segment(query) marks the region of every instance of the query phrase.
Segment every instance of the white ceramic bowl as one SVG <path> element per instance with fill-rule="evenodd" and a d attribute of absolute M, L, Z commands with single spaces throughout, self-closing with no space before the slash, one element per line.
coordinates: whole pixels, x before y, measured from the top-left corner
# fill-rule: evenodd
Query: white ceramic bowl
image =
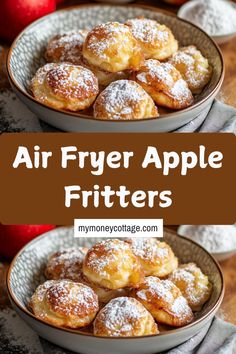
<path fill-rule="evenodd" d="M 208 35 L 195 26 L 173 15 L 151 7 L 132 5 L 121 6 L 101 5 L 85 5 L 61 10 L 44 17 L 30 25 L 16 38 L 9 52 L 7 63 L 8 76 L 11 84 L 16 93 L 23 102 L 40 118 L 50 124 L 60 129 L 67 131 L 106 132 L 164 132 L 171 131 L 180 127 L 189 122 L 209 107 L 220 89 L 224 75 L 224 70 L 223 59 L 220 50 Z M 61 32 L 79 28 L 91 28 L 98 24 L 109 21 L 118 21 L 123 22 L 130 18 L 138 16 L 142 16 L 153 19 L 165 24 L 170 27 L 181 45 L 188 45 L 193 44 L 197 46 L 208 59 L 213 68 L 213 74 L 209 83 L 204 89 L 202 93 L 195 98 L 195 102 L 191 107 L 175 112 L 164 114 L 159 118 L 146 119 L 127 121 L 119 121 L 97 120 L 90 116 L 83 114 L 83 112 L 77 113 L 53 109 L 38 102 L 32 96 L 29 90 L 29 83 L 38 68 L 44 64 L 43 56 L 48 40 L 53 36 Z"/>
<path fill-rule="evenodd" d="M 236 254 L 236 248 L 235 248 L 228 251 L 215 252 L 211 252 L 211 255 L 218 261 L 223 261 L 227 259 L 228 259 Z M 193 226 L 191 225 L 180 225 L 177 232 L 180 236 L 184 236 L 188 238 L 193 239 L 188 235 L 189 233 L 189 229 Z"/>
<path fill-rule="evenodd" d="M 78 353 L 85 354 L 102 354 L 106 353 L 113 354 L 150 354 L 164 351 L 176 346 L 184 342 L 196 334 L 205 327 L 209 326 L 213 317 L 220 306 L 223 298 L 224 290 L 224 285 L 222 273 L 216 261 L 202 247 L 191 241 L 183 237 L 179 237 L 173 232 L 165 232 L 165 239 L 172 247 L 175 253 L 179 258 L 181 262 L 196 262 L 208 276 L 213 285 L 213 291 L 211 297 L 200 312 L 196 314 L 194 322 L 184 327 L 163 332 L 158 335 L 127 338 L 115 338 L 96 337 L 92 335 L 78 331 L 56 327 L 48 324 L 36 318 L 28 309 L 28 302 L 36 287 L 45 280 L 43 274 L 44 268 L 49 255 L 62 247 L 70 247 L 77 245 L 90 247 L 94 243 L 99 241 L 100 239 L 73 238 L 73 228 L 60 228 L 49 232 L 35 239 L 25 246 L 17 255 L 10 266 L 7 278 L 7 284 L 9 296 L 12 304 L 14 308 L 23 319 L 42 337 L 58 345 Z"/>
<path fill-rule="evenodd" d="M 184 19 L 190 21 L 189 14 L 190 11 L 194 11 L 193 10 L 198 0 L 192 0 L 182 5 L 178 12 L 178 17 L 182 19 Z M 232 39 L 236 37 L 236 29 L 234 32 L 226 34 L 214 35 L 211 36 L 215 42 L 219 44 L 223 44 L 228 42 Z M 231 3 L 236 9 L 236 5 L 235 3 L 231 1 Z"/>

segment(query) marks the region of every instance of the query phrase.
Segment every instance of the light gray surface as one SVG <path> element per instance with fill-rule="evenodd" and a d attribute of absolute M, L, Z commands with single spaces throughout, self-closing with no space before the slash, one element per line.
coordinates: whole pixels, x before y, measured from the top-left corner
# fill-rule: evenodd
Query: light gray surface
<path fill-rule="evenodd" d="M 37 336 L 37 335 L 21 318 L 17 316 L 13 310 L 10 309 L 0 313 L 0 353 L 29 354 L 71 354 L 72 352 L 61 348 Z M 165 353 L 172 354 L 236 354 L 236 326 L 230 324 L 218 318 L 214 318 L 209 330 L 208 324 L 203 330 L 186 342 L 179 346 Z"/>
<path fill-rule="evenodd" d="M 52 132 L 58 132 L 61 131 L 39 120 L 36 115 L 29 111 L 25 105 L 19 100 L 11 90 L 9 90 L 0 94 L 0 132 L 4 131 L 9 132 L 13 131 Z M 219 101 L 215 100 L 213 104 L 207 107 L 207 109 L 197 117 L 174 132 L 193 132 L 197 131 L 204 132 L 215 132 L 219 131 L 226 132 L 232 132 L 236 134 L 236 110 L 235 108 L 224 104 Z"/>

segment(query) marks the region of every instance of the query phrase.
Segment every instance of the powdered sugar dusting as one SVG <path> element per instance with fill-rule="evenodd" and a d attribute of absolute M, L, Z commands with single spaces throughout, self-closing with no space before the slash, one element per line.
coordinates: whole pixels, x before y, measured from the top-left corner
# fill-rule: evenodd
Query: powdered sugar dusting
<path fill-rule="evenodd" d="M 123 262 L 125 262 L 127 258 L 126 252 L 131 250 L 128 244 L 124 242 L 117 239 L 108 239 L 96 244 L 89 250 L 88 255 L 86 259 L 86 265 L 91 268 L 95 270 L 101 275 L 107 276 L 107 269 L 112 262 L 117 262 L 120 251 L 123 251 Z M 119 263 L 117 265 L 119 268 Z"/>
<path fill-rule="evenodd" d="M 57 67 L 57 65 L 53 63 L 47 63 L 49 64 L 45 64 L 43 67 L 39 68 L 36 74 L 37 79 L 39 84 L 42 85 L 44 82 L 46 74 L 51 70 L 52 70 Z"/>
<path fill-rule="evenodd" d="M 80 247 L 76 248 L 74 247 L 72 248 L 62 249 L 62 250 L 54 254 L 50 257 L 47 265 L 46 274 L 49 278 L 54 279 L 68 279 L 76 281 L 80 281 L 82 278 L 82 267 L 83 261 L 87 252 L 87 248 Z"/>
<path fill-rule="evenodd" d="M 54 284 L 54 280 L 49 280 L 42 284 L 37 288 L 37 296 L 39 301 L 43 301 L 45 294 L 45 293 L 47 290 L 48 289 Z"/>
<path fill-rule="evenodd" d="M 171 63 L 166 62 L 165 64 L 153 59 L 151 59 L 146 61 L 144 67 L 138 72 L 136 76 L 139 81 L 148 85 L 150 80 L 156 81 L 160 86 L 160 92 L 161 90 L 170 96 L 174 99 L 179 101 L 181 103 L 186 101 L 184 100 L 191 100 L 192 96 L 187 84 L 182 78 L 180 74 Z"/>
<path fill-rule="evenodd" d="M 176 315 L 181 318 L 182 317 L 188 316 L 191 311 L 188 305 L 188 303 L 186 299 L 182 296 L 180 296 L 176 298 L 171 306 L 171 310 L 174 315 Z"/>
<path fill-rule="evenodd" d="M 63 34 L 55 37 L 49 42 L 46 53 L 46 59 L 54 62 L 66 62 L 74 64 L 80 64 L 82 61 L 82 50 L 83 44 L 87 35 L 88 31 L 84 30 L 80 30 L 78 31 L 70 31 Z"/>
<path fill-rule="evenodd" d="M 171 281 L 167 280 L 161 280 L 156 277 L 150 276 L 146 278 L 144 283 L 147 290 L 139 290 L 138 289 L 137 294 L 140 298 L 144 299 L 144 295 L 147 299 L 147 297 L 146 293 L 148 292 L 151 296 L 157 296 L 167 302 L 173 302 L 174 298 L 172 293 L 171 290 L 173 288 L 173 284 Z"/>
<path fill-rule="evenodd" d="M 198 26 L 204 29 L 208 34 L 213 35 L 226 35 L 236 31 L 236 24 L 235 20 L 236 16 L 236 7 L 234 3 L 229 1 L 221 0 L 198 0 L 185 14 L 186 19 L 187 19 L 194 23 Z"/>
<path fill-rule="evenodd" d="M 95 321 L 95 333 L 96 335 L 96 321 L 100 321 L 105 328 L 108 335 L 119 336 L 123 333 L 124 334 L 132 330 L 135 325 L 135 323 L 139 321 L 147 316 L 147 312 L 143 306 L 134 298 L 123 297 L 119 297 L 110 301 L 101 311 L 98 316 L 97 320 Z"/>
<path fill-rule="evenodd" d="M 152 261 L 157 261 L 158 258 L 163 259 L 169 254 L 168 249 L 166 248 L 159 247 L 161 242 L 154 238 L 133 238 L 128 240 L 131 245 L 133 251 L 135 255 L 145 260 Z"/>
<path fill-rule="evenodd" d="M 186 99 L 186 97 L 189 97 L 190 93 L 187 83 L 182 79 L 180 79 L 176 81 L 173 86 L 170 90 L 170 95 L 176 99 L 181 100 L 179 101 Z"/>
<path fill-rule="evenodd" d="M 201 90 L 202 85 L 206 84 L 210 77 L 211 72 L 211 68 L 208 63 L 208 60 L 202 56 L 201 52 L 194 46 L 182 47 L 178 52 L 176 52 L 169 61 L 169 62 L 176 67 L 176 69 L 180 71 L 183 77 L 187 82 L 190 87 L 198 89 L 198 86 Z"/>
<path fill-rule="evenodd" d="M 51 63 L 47 64 L 38 70 L 35 77 L 33 81 L 37 79 L 40 85 L 45 85 L 49 89 L 51 93 L 71 99 L 76 98 L 82 98 L 84 99 L 92 96 L 98 93 L 98 85 L 97 80 L 93 73 L 89 70 L 81 66 L 76 66 L 68 64 L 63 63 L 55 64 Z M 45 95 L 47 95 L 47 91 L 46 89 Z M 40 98 L 43 100 L 43 97 Z"/>
<path fill-rule="evenodd" d="M 188 226 L 185 232 L 186 236 L 194 240 L 205 248 L 210 252 L 216 253 L 219 252 L 225 252 L 230 251 L 236 248 L 236 225 L 199 225 L 197 226 Z"/>
<path fill-rule="evenodd" d="M 85 68 L 81 67 L 71 67 L 73 66 L 63 64 L 55 68 L 48 72 L 46 76 L 46 81 L 49 86 L 56 92 L 54 93 L 62 94 L 69 97 L 76 97 L 76 98 L 82 94 L 86 96 L 86 92 L 88 93 L 93 86 L 95 81 L 94 76 L 90 71 Z"/>
<path fill-rule="evenodd" d="M 137 74 L 137 79 L 141 82 L 146 83 L 144 84 L 148 84 L 148 80 L 146 74 L 147 73 L 142 72 L 144 73 L 141 73 Z"/>
<path fill-rule="evenodd" d="M 156 307 L 160 306 L 160 309 L 164 308 L 170 310 L 173 316 L 177 316 L 179 319 L 190 318 L 192 317 L 192 312 L 190 308 L 186 299 L 182 295 L 180 291 L 170 279 L 162 280 L 156 277 L 150 276 L 145 279 L 143 284 L 143 288 L 142 288 L 135 293 L 140 299 L 148 302 L 152 302 L 156 298 Z M 158 303 L 160 300 L 160 305 Z"/>
<path fill-rule="evenodd" d="M 163 82 L 168 86 L 172 86 L 173 84 L 173 79 L 171 73 L 172 69 L 173 71 L 173 67 L 171 64 L 167 63 L 160 63 L 160 62 L 156 60 L 150 59 L 145 62 L 145 67 L 147 70 L 148 75 L 150 75 L 152 79 L 157 79 Z"/>
<path fill-rule="evenodd" d="M 142 42 L 160 46 L 166 43 L 169 39 L 169 33 L 166 27 L 162 25 L 161 25 L 154 20 L 146 19 L 142 18 L 138 18 L 136 19 L 132 19 L 127 21 L 127 23 L 130 27 L 133 34 L 136 39 Z"/>
<path fill-rule="evenodd" d="M 140 103 L 144 100 L 151 99 L 147 94 L 136 82 L 128 80 L 119 80 L 110 84 L 100 95 L 98 99 L 104 107 L 106 111 L 112 118 L 117 120 L 123 118 L 123 120 L 125 115 L 129 116 L 133 116 L 135 110 Z"/>
<path fill-rule="evenodd" d="M 205 295 L 209 293 L 210 287 L 207 277 L 203 274 L 199 268 L 193 263 L 189 263 L 181 266 L 173 272 L 170 278 L 178 287 L 178 283 L 181 283 L 184 289 L 184 294 L 189 302 L 194 305 L 198 305 L 201 300 Z"/>
<path fill-rule="evenodd" d="M 86 48 L 91 51 L 97 55 L 101 58 L 106 59 L 106 50 L 112 46 L 116 45 L 120 45 L 125 46 L 129 40 L 131 32 L 128 26 L 122 24 L 117 22 L 107 22 L 96 27 L 89 33 L 86 42 Z"/>
<path fill-rule="evenodd" d="M 96 298 L 92 289 L 82 284 L 78 284 L 72 283 L 64 280 L 54 284 L 47 289 L 46 296 L 48 302 L 52 305 L 53 302 L 53 309 L 60 312 L 60 311 L 64 313 L 69 314 L 73 311 L 73 315 L 78 315 L 86 309 L 89 310 L 90 306 L 94 307 Z"/>
<path fill-rule="evenodd" d="M 195 62 L 194 58 L 183 51 L 182 52 L 181 50 L 176 53 L 173 56 L 170 60 L 170 64 L 171 63 L 178 68 L 179 65 L 181 65 L 185 73 L 185 76 L 188 77 L 192 85 L 196 85 L 196 81 L 194 73 L 194 66 Z"/>
<path fill-rule="evenodd" d="M 75 283 L 68 280 L 52 280 L 46 282 L 38 287 L 34 296 L 33 297 L 37 296 L 37 301 L 42 302 L 46 302 L 47 307 L 52 311 L 57 313 L 61 313 L 67 316 L 72 315 L 78 316 L 82 314 L 87 314 L 93 311 L 98 309 L 98 301 L 97 296 L 91 288 L 83 284 L 79 283 Z M 42 311 L 40 315 L 41 318 L 47 316 L 47 312 Z"/>

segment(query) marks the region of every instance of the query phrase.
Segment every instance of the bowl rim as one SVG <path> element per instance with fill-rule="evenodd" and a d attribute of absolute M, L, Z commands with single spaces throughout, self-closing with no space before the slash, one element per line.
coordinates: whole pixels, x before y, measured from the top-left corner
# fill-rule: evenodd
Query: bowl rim
<path fill-rule="evenodd" d="M 174 334 L 193 327 L 202 322 L 214 312 L 220 305 L 222 303 L 225 291 L 225 282 L 222 270 L 217 260 L 203 247 L 192 240 L 184 236 L 180 236 L 174 231 L 165 227 L 163 230 L 177 237 L 181 237 L 198 247 L 206 253 L 208 257 L 212 260 L 216 267 L 219 273 L 221 280 L 221 286 L 220 293 L 217 299 L 212 307 L 206 314 L 194 321 L 185 326 L 178 328 L 172 329 L 158 334 L 141 336 L 125 337 L 112 337 L 96 336 L 91 333 L 87 333 L 80 330 L 74 330 L 69 328 L 53 325 L 42 320 L 36 317 L 27 307 L 23 307 L 20 302 L 16 298 L 12 289 L 10 285 L 10 279 L 12 270 L 18 258 L 27 248 L 40 240 L 49 236 L 58 230 L 68 230 L 73 228 L 73 226 L 63 226 L 49 231 L 35 238 L 28 243 L 16 254 L 11 263 L 7 272 L 6 278 L 7 292 L 10 299 L 15 305 L 18 309 L 33 320 L 35 320 L 43 325 L 48 326 L 54 329 L 73 334 L 91 337 L 103 340 L 111 339 L 112 340 L 125 340 L 140 339 L 151 338 Z"/>
<path fill-rule="evenodd" d="M 15 38 L 8 52 L 6 63 L 7 72 L 8 78 L 13 87 L 26 98 L 37 105 L 54 112 L 56 112 L 61 115 L 65 115 L 79 119 L 85 119 L 95 121 L 99 124 L 104 122 L 112 124 L 113 123 L 121 124 L 126 123 L 126 124 L 133 123 L 151 121 L 158 119 L 173 118 L 191 111 L 206 102 L 217 93 L 223 82 L 225 74 L 225 65 L 222 52 L 216 42 L 205 32 L 200 28 L 189 21 L 185 19 L 180 18 L 175 14 L 168 11 L 153 6 L 140 4 L 119 4 L 121 5 L 113 4 L 79 4 L 81 5 L 70 6 L 56 11 L 40 18 L 29 25 Z M 15 78 L 10 66 L 11 59 L 13 51 L 21 37 L 31 28 L 53 15 L 64 12 L 83 8 L 104 7 L 102 6 L 113 7 L 117 7 L 122 8 L 127 7 L 142 8 L 176 18 L 180 21 L 184 22 L 202 32 L 210 41 L 214 46 L 218 53 L 221 63 L 221 71 L 220 76 L 212 91 L 205 97 L 191 106 L 181 110 L 177 110 L 174 112 L 163 114 L 159 117 L 125 120 L 117 120 L 97 119 L 94 117 L 79 112 L 73 112 L 60 109 L 56 109 L 38 101 L 31 95 L 20 87 Z"/>
<path fill-rule="evenodd" d="M 209 253 L 214 257 L 215 256 L 221 255 L 225 255 L 233 253 L 236 253 L 236 247 L 232 249 L 233 250 L 221 251 L 216 251 L 212 252 L 206 251 Z M 180 233 L 179 234 L 179 230 L 181 232 L 185 231 L 186 228 L 187 230 L 187 226 L 195 226 L 193 225 L 180 225 L 178 228 L 177 232 L 179 236 L 191 239 L 191 238 L 187 236 Z M 198 246 L 199 245 L 205 249 L 202 245 L 198 243 Z M 197 243 L 198 242 L 194 241 L 195 242 Z"/>
<path fill-rule="evenodd" d="M 192 23 L 192 25 L 193 23 L 185 17 L 181 17 L 186 15 L 186 13 L 185 11 L 190 9 L 196 5 L 198 1 L 196 0 L 192 0 L 191 2 L 187 2 L 181 6 L 177 13 L 177 16 L 181 19 L 186 20 Z M 236 30 L 232 32 L 226 34 L 226 33 L 210 35 L 207 33 L 212 39 L 217 40 L 233 36 L 236 36 Z M 231 5 L 235 6 L 235 10 L 236 8 L 236 3 L 231 0 L 229 1 L 231 4 Z M 202 28 L 196 25 L 198 28 L 202 29 Z"/>

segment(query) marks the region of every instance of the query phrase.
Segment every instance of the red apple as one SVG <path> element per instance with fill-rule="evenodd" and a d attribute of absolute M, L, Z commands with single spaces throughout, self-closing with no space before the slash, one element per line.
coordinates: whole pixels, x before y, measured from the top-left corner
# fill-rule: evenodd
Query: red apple
<path fill-rule="evenodd" d="M 13 40 L 18 34 L 21 31 L 28 25 L 32 22 L 41 17 L 45 15 L 54 11 L 56 7 L 56 0 L 0 0 L 0 37 L 7 40 Z"/>
<path fill-rule="evenodd" d="M 189 0 L 164 0 L 165 2 L 178 6 L 182 5 L 188 1 Z"/>
<path fill-rule="evenodd" d="M 55 228 L 55 225 L 0 225 L 0 256 L 4 257 L 9 259 L 14 257 L 17 252 L 27 243 L 37 236 Z"/>

